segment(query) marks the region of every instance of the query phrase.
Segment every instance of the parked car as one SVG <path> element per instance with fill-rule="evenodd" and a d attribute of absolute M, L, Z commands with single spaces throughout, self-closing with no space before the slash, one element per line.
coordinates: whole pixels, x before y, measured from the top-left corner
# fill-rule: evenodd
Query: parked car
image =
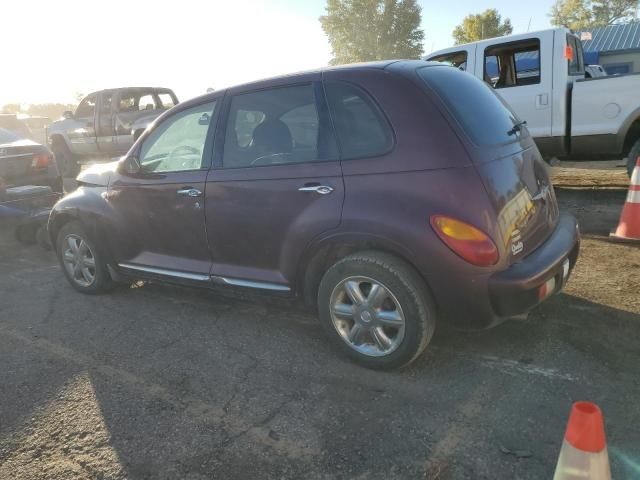
<path fill-rule="evenodd" d="M 134 87 L 104 90 L 89 94 L 80 103 L 75 112 L 66 111 L 63 115 L 63 119 L 52 123 L 48 130 L 49 143 L 58 161 L 69 175 L 75 175 L 78 169 L 77 160 L 89 156 L 116 156 L 126 152 L 149 124 L 163 112 L 177 104 L 179 100 L 169 88 Z"/>
<path fill-rule="evenodd" d="M 565 27 L 541 31 L 500 37 L 453 47 L 435 52 L 425 57 L 426 60 L 456 63 L 468 72 L 488 82 L 526 124 L 545 158 L 618 159 L 626 157 L 629 176 L 640 154 L 640 76 L 631 74 L 591 78 L 587 78 L 582 45 L 580 38 Z"/>
<path fill-rule="evenodd" d="M 484 82 L 454 68 L 420 61 L 386 61 L 291 75 L 217 91 L 186 102 L 163 114 L 120 161 L 84 170 L 78 178 L 79 189 L 56 204 L 47 225 L 65 275 L 76 291 L 92 294 L 107 291 L 120 279 L 155 279 L 191 285 L 241 287 L 299 296 L 316 307 L 325 326 L 340 348 L 362 365 L 374 368 L 398 367 L 412 362 L 426 347 L 434 332 L 436 320 L 473 328 L 490 327 L 509 317 L 521 315 L 563 287 L 578 257 L 579 237 L 575 218 L 559 211 L 545 165 L 526 127 Z"/>
<path fill-rule="evenodd" d="M 52 154 L 46 147 L 5 129 L 0 128 L 0 227 L 16 229 L 18 239 L 26 243 L 34 243 L 38 237 L 39 231 L 41 241 L 47 238 L 45 229 L 51 206 L 59 199 L 62 189 L 62 179 Z"/>

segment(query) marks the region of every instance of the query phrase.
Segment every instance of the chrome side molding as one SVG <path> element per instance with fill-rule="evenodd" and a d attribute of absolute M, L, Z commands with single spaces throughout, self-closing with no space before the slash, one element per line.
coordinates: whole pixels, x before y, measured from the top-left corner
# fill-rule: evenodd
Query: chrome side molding
<path fill-rule="evenodd" d="M 211 276 L 211 280 L 216 283 L 220 284 L 238 286 L 250 288 L 262 289 L 276 291 L 289 292 L 290 288 L 284 285 L 267 282 L 262 282 L 217 276 Z"/>
<path fill-rule="evenodd" d="M 274 283 L 247 280 L 218 276 L 213 276 L 201 274 L 197 274 L 167 269 L 158 268 L 126 263 L 119 263 L 118 267 L 125 269 L 183 279 L 196 281 L 209 282 L 220 284 L 275 291 L 288 292 L 291 290 L 288 286 Z"/>
<path fill-rule="evenodd" d="M 209 275 L 197 274 L 166 269 L 136 265 L 134 264 L 120 263 L 117 267 L 143 272 L 190 280 L 208 282 L 210 279 Z"/>

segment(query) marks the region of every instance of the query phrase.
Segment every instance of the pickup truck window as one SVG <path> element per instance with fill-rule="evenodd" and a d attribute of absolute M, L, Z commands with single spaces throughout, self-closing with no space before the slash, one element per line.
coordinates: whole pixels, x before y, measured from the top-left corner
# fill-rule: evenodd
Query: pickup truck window
<path fill-rule="evenodd" d="M 161 108 L 166 109 L 170 108 L 176 105 L 172 97 L 169 93 L 159 93 L 158 96 L 161 106 Z"/>
<path fill-rule="evenodd" d="M 156 109 L 156 107 L 154 97 L 152 94 L 148 93 L 141 96 L 138 101 L 138 110 L 152 110 Z"/>
<path fill-rule="evenodd" d="M 502 144 L 517 140 L 517 134 L 514 130 L 514 126 L 518 123 L 516 116 L 496 94 L 485 84 L 470 74 L 461 75 L 451 68 L 437 66 L 419 68 L 416 73 L 435 91 L 445 104 L 452 115 L 475 144 L 483 146 Z"/>
<path fill-rule="evenodd" d="M 466 72 L 467 66 L 467 51 L 461 51 L 459 52 L 454 52 L 434 57 L 429 59 L 429 61 L 433 61 L 445 63 L 452 66 L 456 67 Z"/>
<path fill-rule="evenodd" d="M 113 93 L 103 93 L 102 96 L 101 106 L 100 110 L 103 112 L 110 112 L 111 110 L 112 103 L 113 97 Z"/>
<path fill-rule="evenodd" d="M 528 39 L 522 41 L 486 47 L 484 57 L 485 61 L 484 72 L 484 80 L 495 88 L 503 88 L 530 85 L 540 83 L 540 43 L 538 39 Z"/>
<path fill-rule="evenodd" d="M 568 75 L 576 75 L 585 76 L 585 70 L 583 54 L 582 43 L 576 36 L 568 34 L 567 37 L 567 45 L 572 58 L 567 59 L 568 63 Z"/>
<path fill-rule="evenodd" d="M 93 94 L 86 97 L 82 101 L 77 108 L 75 116 L 78 118 L 92 118 L 94 115 L 97 95 Z"/>

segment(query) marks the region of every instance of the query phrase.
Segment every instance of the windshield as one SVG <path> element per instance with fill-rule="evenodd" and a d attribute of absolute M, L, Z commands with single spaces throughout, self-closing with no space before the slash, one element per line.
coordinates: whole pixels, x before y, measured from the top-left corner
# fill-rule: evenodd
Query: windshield
<path fill-rule="evenodd" d="M 20 140 L 20 137 L 13 133 L 5 129 L 0 128 L 0 144 L 3 144 L 15 142 L 15 141 Z"/>
<path fill-rule="evenodd" d="M 453 115 L 475 144 L 484 146 L 505 143 L 516 140 L 518 128 L 513 128 L 520 122 L 509 108 L 493 91 L 488 85 L 470 74 L 451 67 L 420 67 L 417 71 L 419 75 L 443 100 Z"/>

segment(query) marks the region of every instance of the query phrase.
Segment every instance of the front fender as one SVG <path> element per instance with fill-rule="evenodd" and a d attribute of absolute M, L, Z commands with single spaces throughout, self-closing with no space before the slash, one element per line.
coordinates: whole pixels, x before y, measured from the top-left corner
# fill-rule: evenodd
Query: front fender
<path fill-rule="evenodd" d="M 111 259 L 112 253 L 110 246 L 110 227 L 113 223 L 113 213 L 105 199 L 107 187 L 91 187 L 81 186 L 57 202 L 52 208 L 47 225 L 48 234 L 53 245 L 56 245 L 58 233 L 65 224 L 71 221 L 77 221 L 81 223 L 93 240 L 99 244 L 99 248 Z"/>

